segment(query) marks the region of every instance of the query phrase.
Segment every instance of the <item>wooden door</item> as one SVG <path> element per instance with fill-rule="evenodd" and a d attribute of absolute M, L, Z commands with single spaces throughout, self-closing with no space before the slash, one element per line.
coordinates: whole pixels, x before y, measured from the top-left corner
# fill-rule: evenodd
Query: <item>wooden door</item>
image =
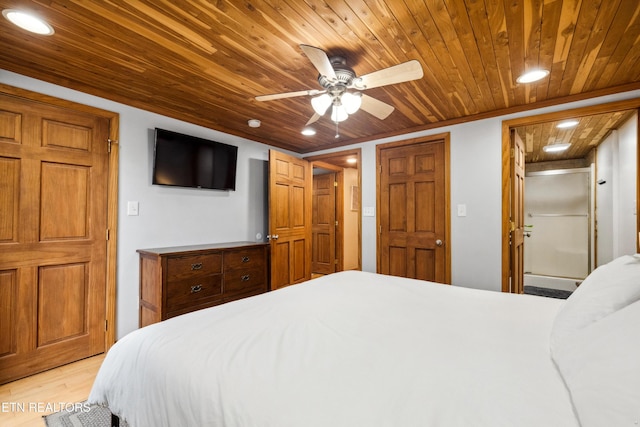
<path fill-rule="evenodd" d="M 273 290 L 311 279 L 312 203 L 312 172 L 310 163 L 305 160 L 299 159 L 274 150 L 270 150 L 269 171 L 269 238 L 271 246 L 271 290 Z"/>
<path fill-rule="evenodd" d="M 0 384 L 103 352 L 105 348 L 105 317 L 107 199 L 109 119 L 22 99 L 0 95 Z"/>
<path fill-rule="evenodd" d="M 378 147 L 378 159 L 380 175 L 378 197 L 379 227 L 379 248 L 378 269 L 380 273 L 445 283 L 449 283 L 448 214 L 448 187 L 445 139 L 441 137 L 434 140 L 418 140 L 400 144 Z"/>
<path fill-rule="evenodd" d="M 524 277 L 523 273 L 524 265 L 524 191 L 525 169 L 525 158 L 524 143 L 515 131 L 511 129 L 511 170 L 510 177 L 512 193 L 510 211 L 510 271 L 511 283 L 509 291 L 513 293 L 524 293 L 523 284 Z"/>
<path fill-rule="evenodd" d="M 337 182 L 335 173 L 327 173 L 313 176 L 312 229 L 312 272 L 320 274 L 329 274 L 335 272 L 337 264 L 336 251 L 336 188 Z"/>

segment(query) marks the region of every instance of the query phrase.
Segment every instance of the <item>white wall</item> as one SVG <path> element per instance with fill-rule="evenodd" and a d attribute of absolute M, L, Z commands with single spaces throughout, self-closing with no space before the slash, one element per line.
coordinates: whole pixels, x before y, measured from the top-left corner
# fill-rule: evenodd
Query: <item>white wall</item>
<path fill-rule="evenodd" d="M 118 235 L 117 338 L 138 327 L 138 259 L 136 249 L 141 248 L 239 240 L 254 240 L 258 230 L 265 236 L 262 182 L 260 178 L 261 172 L 253 173 L 249 165 L 261 166 L 267 159 L 268 146 L 133 108 L 103 99 L 0 70 L 0 83 L 6 84 L 120 113 L 119 226 Z M 596 104 L 640 97 L 640 90 L 523 113 L 482 120 L 355 145 L 349 148 L 362 147 L 362 207 L 376 207 L 376 144 L 425 135 L 451 132 L 451 224 L 452 282 L 456 285 L 500 291 L 501 285 L 501 122 L 507 119 Z M 239 146 L 238 181 L 237 192 L 228 194 L 198 190 L 175 189 L 151 186 L 151 159 L 150 130 L 157 126 Z M 362 220 L 362 253 L 363 271 L 376 271 L 376 218 L 365 216 Z M 140 201 L 140 217 L 126 217 L 126 201 Z M 457 217 L 455 207 L 459 204 L 467 204 L 467 217 Z"/>
<path fill-rule="evenodd" d="M 606 182 L 596 186 L 597 249 L 597 264 L 602 265 L 619 256 L 636 253 L 636 228 L 637 214 L 636 209 L 637 161 L 637 128 L 638 118 L 636 113 L 618 129 L 613 131 L 597 149 L 597 181 L 602 180 Z"/>

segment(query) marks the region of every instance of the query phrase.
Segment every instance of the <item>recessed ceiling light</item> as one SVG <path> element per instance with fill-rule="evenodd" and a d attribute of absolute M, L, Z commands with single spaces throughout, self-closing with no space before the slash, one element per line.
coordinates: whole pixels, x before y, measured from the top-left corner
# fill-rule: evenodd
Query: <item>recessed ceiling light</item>
<path fill-rule="evenodd" d="M 555 126 L 558 128 L 562 128 L 561 129 L 574 127 L 578 125 L 580 123 L 576 120 L 568 120 L 559 123 Z"/>
<path fill-rule="evenodd" d="M 564 151 L 568 149 L 570 145 L 570 143 L 562 143 L 560 144 L 553 144 L 547 145 L 543 147 L 543 151 L 547 152 L 547 153 Z"/>
<path fill-rule="evenodd" d="M 537 69 L 535 70 L 531 70 L 523 74 L 516 79 L 517 83 L 529 83 L 537 81 L 542 79 L 549 75 L 549 70 Z"/>
<path fill-rule="evenodd" d="M 357 159 L 355 158 L 348 158 L 346 161 L 348 162 L 346 163 L 353 164 L 357 163 Z"/>
<path fill-rule="evenodd" d="M 248 126 L 253 128 L 257 128 L 261 126 L 261 121 L 257 119 L 252 119 L 248 120 Z"/>
<path fill-rule="evenodd" d="M 6 9 L 2 11 L 3 16 L 8 20 L 19 27 L 36 34 L 43 35 L 50 35 L 54 34 L 54 30 L 52 26 L 45 21 L 27 12 L 14 9 Z"/>
<path fill-rule="evenodd" d="M 306 128 L 302 129 L 301 133 L 306 136 L 312 136 L 316 134 L 316 130 L 314 128 L 308 127 L 304 127 Z"/>

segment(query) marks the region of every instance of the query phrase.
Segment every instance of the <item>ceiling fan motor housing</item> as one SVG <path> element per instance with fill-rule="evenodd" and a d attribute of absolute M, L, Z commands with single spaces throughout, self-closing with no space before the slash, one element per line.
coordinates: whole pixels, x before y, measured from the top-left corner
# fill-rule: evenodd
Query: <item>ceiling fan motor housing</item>
<path fill-rule="evenodd" d="M 345 57 L 335 56 L 330 58 L 330 62 L 336 74 L 336 80 L 330 79 L 323 75 L 319 75 L 318 80 L 319 84 L 325 89 L 329 90 L 332 86 L 336 85 L 343 86 L 345 90 L 352 82 L 356 77 L 355 71 L 346 65 L 346 61 Z"/>

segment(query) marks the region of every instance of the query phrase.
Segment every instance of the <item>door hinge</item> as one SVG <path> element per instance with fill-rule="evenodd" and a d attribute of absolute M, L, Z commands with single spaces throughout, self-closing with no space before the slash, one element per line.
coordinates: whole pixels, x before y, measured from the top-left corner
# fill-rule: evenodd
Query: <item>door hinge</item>
<path fill-rule="evenodd" d="M 380 174 L 382 174 L 382 164 L 380 164 L 378 165 L 379 173 Z"/>
<path fill-rule="evenodd" d="M 108 330 L 108 321 L 109 320 L 105 319 L 105 332 L 109 331 Z"/>
<path fill-rule="evenodd" d="M 110 238 L 110 230 L 108 229 L 106 229 L 106 240 L 108 241 Z"/>
<path fill-rule="evenodd" d="M 335 259 L 334 262 L 335 265 L 339 264 L 338 263 L 338 259 Z"/>
<path fill-rule="evenodd" d="M 511 148 L 510 153 L 510 157 L 513 158 L 515 157 L 515 149 L 513 148 Z"/>
<path fill-rule="evenodd" d="M 334 187 L 338 187 L 338 182 L 336 181 L 334 181 Z"/>
<path fill-rule="evenodd" d="M 336 227 L 340 224 L 339 223 L 338 221 L 335 221 L 335 225 Z"/>

